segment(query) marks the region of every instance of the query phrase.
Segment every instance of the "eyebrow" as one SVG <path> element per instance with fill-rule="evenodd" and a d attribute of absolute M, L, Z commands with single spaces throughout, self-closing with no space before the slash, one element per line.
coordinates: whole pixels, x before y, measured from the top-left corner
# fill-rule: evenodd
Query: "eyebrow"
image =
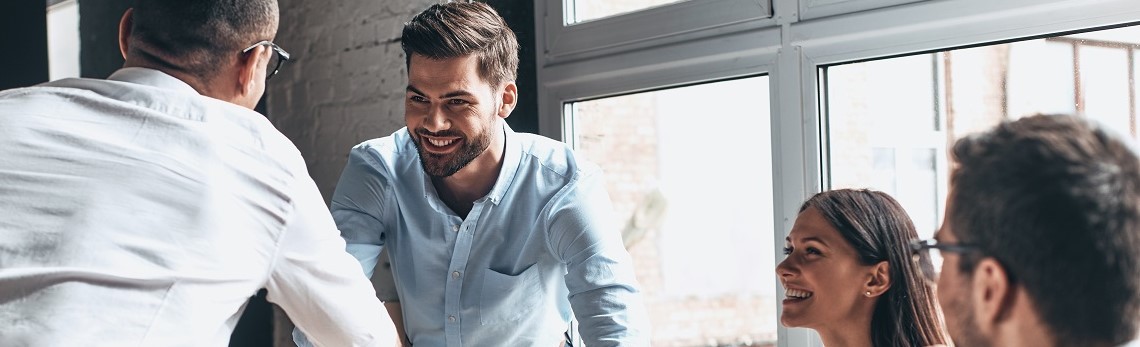
<path fill-rule="evenodd" d="M 469 92 L 462 90 L 455 91 L 449 92 L 441 96 L 441 98 L 450 98 L 462 96 L 470 96 L 474 95 Z M 406 88 L 407 91 L 417 94 L 426 96 L 428 95 L 413 86 L 409 85 Z"/>
<path fill-rule="evenodd" d="M 803 238 L 799 240 L 801 243 L 805 243 L 809 241 L 815 241 L 822 244 L 822 245 L 827 246 L 828 244 L 822 239 L 818 237 L 812 236 L 813 237 L 809 237 Z M 785 238 L 786 242 L 790 242 L 792 241 L 790 237 L 790 236 Z"/>

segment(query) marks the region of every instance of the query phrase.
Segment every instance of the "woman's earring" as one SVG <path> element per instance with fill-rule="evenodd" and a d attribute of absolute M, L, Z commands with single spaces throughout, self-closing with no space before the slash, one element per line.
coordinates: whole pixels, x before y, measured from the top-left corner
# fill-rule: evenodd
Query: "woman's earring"
<path fill-rule="evenodd" d="M 872 292 L 869 291 L 865 292 L 865 295 L 868 297 L 872 296 L 871 295 L 871 293 Z"/>

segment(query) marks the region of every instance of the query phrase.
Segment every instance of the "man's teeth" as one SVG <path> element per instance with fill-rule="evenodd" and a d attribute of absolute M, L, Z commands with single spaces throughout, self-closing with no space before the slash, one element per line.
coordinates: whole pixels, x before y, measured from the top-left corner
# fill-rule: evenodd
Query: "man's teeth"
<path fill-rule="evenodd" d="M 427 140 L 433 145 L 439 147 L 443 147 L 449 145 L 457 140 L 455 139 L 448 140 L 444 140 L 432 139 L 428 138 Z"/>
<path fill-rule="evenodd" d="M 792 298 L 797 298 L 802 299 L 811 297 L 813 293 L 805 291 L 794 289 L 786 289 L 786 296 Z"/>

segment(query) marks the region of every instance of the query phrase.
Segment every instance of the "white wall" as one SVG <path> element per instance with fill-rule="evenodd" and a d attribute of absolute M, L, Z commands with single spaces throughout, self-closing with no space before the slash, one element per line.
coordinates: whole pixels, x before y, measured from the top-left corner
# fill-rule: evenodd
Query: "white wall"
<path fill-rule="evenodd" d="M 281 19 L 276 43 L 292 54 L 292 58 L 267 85 L 267 117 L 295 143 L 305 158 L 309 171 L 328 202 L 351 147 L 365 140 L 388 135 L 403 126 L 403 100 L 406 77 L 404 57 L 398 41 L 404 22 L 436 1 L 422 0 L 347 0 L 328 2 L 293 0 L 279 0 Z M 294 346 L 289 334 L 293 325 L 278 310 L 274 333 L 276 346 Z"/>
<path fill-rule="evenodd" d="M 272 80 L 268 81 L 266 114 L 273 123 L 296 144 L 305 158 L 310 172 L 327 201 L 330 197 L 352 146 L 368 139 L 385 136 L 403 126 L 403 98 L 406 79 L 404 57 L 398 41 L 403 23 L 436 1 L 422 0 L 350 0 L 327 2 L 292 0 L 280 0 L 281 23 L 276 41 L 281 47 L 292 54 L 292 58 Z"/>

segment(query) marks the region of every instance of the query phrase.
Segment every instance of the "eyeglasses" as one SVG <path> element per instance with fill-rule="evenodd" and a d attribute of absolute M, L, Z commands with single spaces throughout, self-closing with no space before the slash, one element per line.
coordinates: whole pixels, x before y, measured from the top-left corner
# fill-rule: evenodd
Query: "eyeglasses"
<path fill-rule="evenodd" d="M 932 239 L 926 240 L 912 240 L 910 243 L 910 248 L 912 252 L 912 259 L 917 262 L 922 273 L 925 279 L 933 283 L 937 283 L 940 275 L 942 260 L 943 259 L 942 252 L 967 253 L 977 252 L 981 250 L 976 246 L 964 244 L 944 244 Z"/>
<path fill-rule="evenodd" d="M 267 64 L 266 79 L 269 79 L 278 73 L 282 64 L 290 59 L 290 54 L 272 42 L 267 40 L 262 40 L 242 50 L 242 54 L 246 53 L 259 46 L 268 45 L 275 53 L 274 58 Z"/>

